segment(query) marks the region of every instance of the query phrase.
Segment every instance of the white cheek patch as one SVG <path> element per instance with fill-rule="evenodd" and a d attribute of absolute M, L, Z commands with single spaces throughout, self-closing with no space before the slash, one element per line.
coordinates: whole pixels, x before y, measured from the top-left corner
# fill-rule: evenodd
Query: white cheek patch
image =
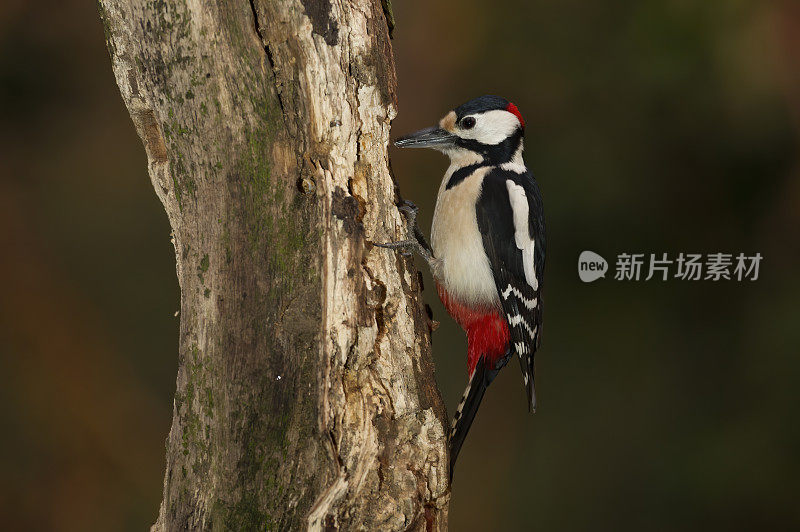
<path fill-rule="evenodd" d="M 534 257 L 535 241 L 531 238 L 529 228 L 529 204 L 523 187 L 510 180 L 506 181 L 511 206 L 513 214 L 513 221 L 515 232 L 514 238 L 517 248 L 521 251 L 523 259 L 523 268 L 526 281 L 534 290 L 538 290 L 538 280 L 536 276 L 534 265 Z"/>
<path fill-rule="evenodd" d="M 476 124 L 472 129 L 466 130 L 459 129 L 456 133 L 462 138 L 476 140 L 484 144 L 491 145 L 496 145 L 500 143 L 512 134 L 520 125 L 517 117 L 513 114 L 504 110 L 493 110 L 481 114 L 471 115 L 476 119 Z"/>

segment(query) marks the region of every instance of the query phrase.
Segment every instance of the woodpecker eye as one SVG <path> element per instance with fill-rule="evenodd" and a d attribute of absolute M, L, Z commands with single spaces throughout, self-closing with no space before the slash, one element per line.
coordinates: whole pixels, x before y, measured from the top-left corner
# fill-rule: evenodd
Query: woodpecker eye
<path fill-rule="evenodd" d="M 461 120 L 461 128 L 464 129 L 470 129 L 474 127 L 476 123 L 476 121 L 474 117 L 468 116 L 470 117 L 466 117 Z"/>

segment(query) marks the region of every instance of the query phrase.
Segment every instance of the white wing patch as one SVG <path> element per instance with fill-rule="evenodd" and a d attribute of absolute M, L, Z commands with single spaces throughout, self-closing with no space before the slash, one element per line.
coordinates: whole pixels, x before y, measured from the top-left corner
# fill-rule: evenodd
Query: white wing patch
<path fill-rule="evenodd" d="M 508 179 L 506 183 L 509 195 L 509 199 L 513 214 L 513 220 L 515 231 L 515 244 L 521 252 L 523 257 L 523 268 L 525 276 L 527 282 L 534 290 L 538 290 L 538 280 L 536 276 L 534 265 L 534 255 L 535 241 L 531 238 L 529 228 L 529 207 L 528 200 L 523 187 Z"/>

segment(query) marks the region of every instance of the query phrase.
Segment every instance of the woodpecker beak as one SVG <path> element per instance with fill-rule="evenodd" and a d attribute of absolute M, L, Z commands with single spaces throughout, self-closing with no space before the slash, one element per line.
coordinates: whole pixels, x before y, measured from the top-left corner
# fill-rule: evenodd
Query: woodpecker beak
<path fill-rule="evenodd" d="M 398 147 L 443 149 L 453 146 L 456 136 L 441 127 L 436 126 L 424 129 L 398 139 L 393 143 Z"/>

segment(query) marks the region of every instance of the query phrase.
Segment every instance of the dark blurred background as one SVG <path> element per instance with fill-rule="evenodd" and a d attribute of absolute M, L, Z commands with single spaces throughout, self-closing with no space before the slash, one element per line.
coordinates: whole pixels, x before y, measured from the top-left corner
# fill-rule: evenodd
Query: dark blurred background
<path fill-rule="evenodd" d="M 396 135 L 431 125 L 450 108 L 481 93 L 500 94 L 517 103 L 527 121 L 526 160 L 538 178 L 545 200 L 548 231 L 544 338 L 537 362 L 538 414 L 528 416 L 516 362 L 492 385 L 460 458 L 451 506 L 452 530 L 800 530 L 797 480 L 800 476 L 800 325 L 800 245 L 800 5 L 794 1 L 724 0 L 548 1 L 395 1 L 395 50 L 400 88 Z M 154 522 L 161 496 L 165 444 L 175 384 L 179 297 L 167 219 L 150 185 L 144 152 L 117 91 L 94 3 L 74 0 L 40 3 L 6 0 L 0 6 L 0 517 L 6 529 L 141 530 Z M 588 248 L 613 261 L 618 253 L 760 252 L 764 258 L 757 282 L 617 282 L 611 277 L 586 285 L 577 280 L 577 255 Z M 465 340 L 439 303 L 428 276 L 426 297 L 442 325 L 434 337 L 437 379 L 452 411 L 466 381 Z M 435 152 L 393 150 L 393 167 L 404 196 L 417 202 L 426 228 L 446 160 Z"/>

